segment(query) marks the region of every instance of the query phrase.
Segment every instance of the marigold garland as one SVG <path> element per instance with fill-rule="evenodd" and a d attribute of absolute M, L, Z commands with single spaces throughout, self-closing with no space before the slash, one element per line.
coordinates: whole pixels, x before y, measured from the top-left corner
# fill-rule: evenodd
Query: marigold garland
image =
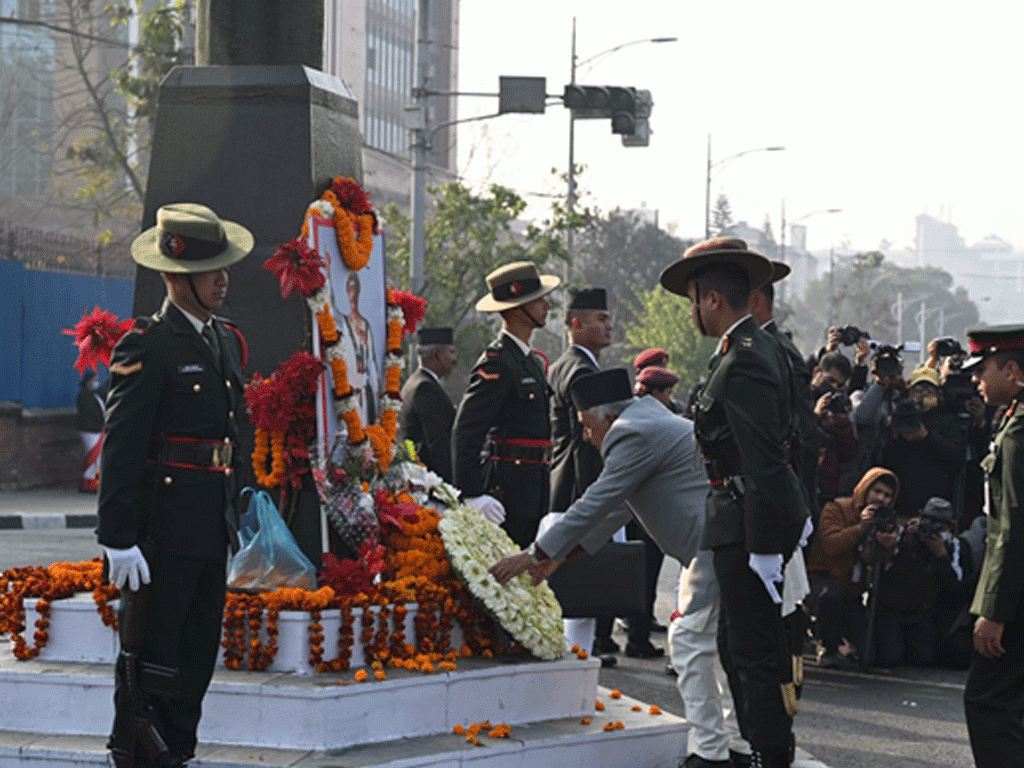
<path fill-rule="evenodd" d="M 254 474 L 257 482 L 263 487 L 272 488 L 279 486 L 285 478 L 287 467 L 285 456 L 285 431 L 275 431 L 269 434 L 267 430 L 257 427 L 255 438 L 255 446 L 252 456 Z M 271 458 L 271 472 L 266 471 L 267 457 Z"/>

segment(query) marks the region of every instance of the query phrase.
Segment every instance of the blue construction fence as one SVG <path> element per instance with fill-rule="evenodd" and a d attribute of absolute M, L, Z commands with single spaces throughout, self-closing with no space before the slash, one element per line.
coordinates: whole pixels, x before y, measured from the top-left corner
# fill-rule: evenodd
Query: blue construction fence
<path fill-rule="evenodd" d="M 122 319 L 131 316 L 134 283 L 132 279 L 103 277 L 26 269 L 19 261 L 0 260 L 0 360 L 0 401 L 15 401 L 27 408 L 51 408 L 74 407 L 81 378 L 73 366 L 78 354 L 72 337 L 62 333 L 62 329 L 72 328 L 85 313 L 98 306 L 115 314 Z M 102 381 L 106 380 L 108 373 L 101 365 L 99 376 Z"/>

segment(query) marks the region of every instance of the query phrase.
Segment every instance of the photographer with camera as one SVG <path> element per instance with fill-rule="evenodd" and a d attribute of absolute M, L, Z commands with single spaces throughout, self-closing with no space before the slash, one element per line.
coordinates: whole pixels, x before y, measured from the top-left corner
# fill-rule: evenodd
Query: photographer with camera
<path fill-rule="evenodd" d="M 884 553 L 884 565 L 879 579 L 874 634 L 875 662 L 882 666 L 912 665 L 923 666 L 931 664 L 935 657 L 942 622 L 944 631 L 948 626 L 948 616 L 956 614 L 968 598 L 964 577 L 970 566 L 966 553 L 953 534 L 954 521 L 950 501 L 932 496 L 923 506 L 919 514 L 910 518 L 897 539 Z"/>
<path fill-rule="evenodd" d="M 824 504 L 819 525 L 812 539 L 807 564 L 811 593 L 807 601 L 815 621 L 815 633 L 822 645 L 819 665 L 828 668 L 854 664 L 852 660 L 841 656 L 838 650 L 844 638 L 855 648 L 858 654 L 863 652 L 867 621 L 862 597 L 867 588 L 864 565 L 861 560 L 865 542 L 874 535 L 886 545 L 895 544 L 894 532 L 877 529 L 878 518 L 883 518 L 899 494 L 899 481 L 891 471 L 881 467 L 875 467 L 868 470 L 856 485 L 853 496 L 834 499 Z"/>
<path fill-rule="evenodd" d="M 901 481 L 901 497 L 896 509 L 898 515 L 905 519 L 915 515 L 934 495 L 949 500 L 954 497 L 957 473 L 961 471 L 966 460 L 966 438 L 960 427 L 956 416 L 939 407 L 942 401 L 939 376 L 935 369 L 925 366 L 914 370 L 907 382 L 907 395 L 895 400 L 887 436 L 883 444 L 879 463 L 893 470 Z"/>
<path fill-rule="evenodd" d="M 858 457 L 858 443 L 850 416 L 852 404 L 845 388 L 852 372 L 850 362 L 842 353 L 835 351 L 824 354 L 813 371 L 811 383 L 812 404 L 818 427 L 826 437 L 826 442 L 819 455 L 817 482 L 817 493 L 820 505 L 840 495 L 840 479 L 843 465 Z"/>
<path fill-rule="evenodd" d="M 838 352 L 841 346 L 855 347 L 852 369 L 847 375 L 846 392 L 851 393 L 864 389 L 867 385 L 868 372 L 867 361 L 871 353 L 870 334 L 852 325 L 841 327 L 830 327 L 827 332 L 827 341 L 825 346 L 819 350 L 817 357 L 819 363 L 824 356 L 833 352 Z"/>
<path fill-rule="evenodd" d="M 963 371 L 962 366 L 967 354 L 958 341 L 951 337 L 932 339 L 927 348 L 929 355 L 926 365 L 939 371 L 942 384 L 942 409 L 956 417 L 965 441 L 967 454 L 965 462 L 955 479 L 955 489 L 953 499 L 954 515 L 960 530 L 966 530 L 977 516 L 981 514 L 984 494 L 984 479 L 979 460 L 988 452 L 988 446 L 993 434 L 992 428 L 994 407 L 987 407 L 979 395 L 970 374 Z"/>

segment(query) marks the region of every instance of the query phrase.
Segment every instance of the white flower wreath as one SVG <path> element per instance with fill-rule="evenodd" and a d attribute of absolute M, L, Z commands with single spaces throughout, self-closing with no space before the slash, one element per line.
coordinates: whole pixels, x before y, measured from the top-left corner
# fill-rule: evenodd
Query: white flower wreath
<path fill-rule="evenodd" d="M 451 564 L 472 595 L 481 601 L 509 634 L 538 658 L 548 660 L 560 658 L 566 650 L 560 605 L 546 582 L 534 588 L 527 574 L 523 574 L 501 587 L 487 569 L 501 558 L 520 551 L 504 530 L 486 520 L 481 514 L 459 503 L 440 520 L 438 527 Z"/>

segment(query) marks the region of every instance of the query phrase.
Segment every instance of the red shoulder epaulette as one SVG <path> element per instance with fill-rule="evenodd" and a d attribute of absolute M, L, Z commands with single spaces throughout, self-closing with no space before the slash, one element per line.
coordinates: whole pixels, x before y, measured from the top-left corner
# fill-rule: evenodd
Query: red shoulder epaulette
<path fill-rule="evenodd" d="M 531 351 L 542 359 L 544 363 L 544 367 L 545 375 L 547 375 L 549 370 L 549 361 L 547 357 L 541 350 L 535 348 Z"/>

